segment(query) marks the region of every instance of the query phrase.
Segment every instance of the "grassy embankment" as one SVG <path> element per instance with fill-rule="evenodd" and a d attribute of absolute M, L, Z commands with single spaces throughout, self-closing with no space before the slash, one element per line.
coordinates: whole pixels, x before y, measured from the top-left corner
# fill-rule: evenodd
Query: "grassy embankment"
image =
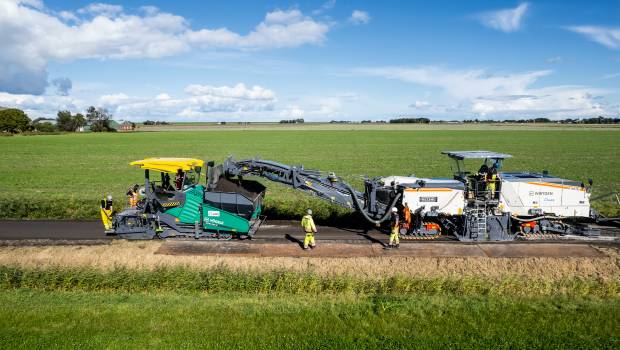
<path fill-rule="evenodd" d="M 343 126 L 336 130 L 230 130 L 219 132 L 158 132 L 123 134 L 80 134 L 28 137 L 20 136 L 0 138 L 0 218 L 19 218 L 96 219 L 98 201 L 104 194 L 111 193 L 124 204 L 124 192 L 130 184 L 142 182 L 142 172 L 127 165 L 130 161 L 151 156 L 174 156 L 193 157 L 220 162 L 228 155 L 244 158 L 257 156 L 290 164 L 304 163 L 305 167 L 335 172 L 354 185 L 360 187 L 362 174 L 372 176 L 414 173 L 419 176 L 449 177 L 451 173 L 449 161 L 439 153 L 449 149 L 489 149 L 513 154 L 515 158 L 506 161 L 505 170 L 547 170 L 558 176 L 585 181 L 589 176 L 595 180 L 594 195 L 620 191 L 620 179 L 617 175 L 620 168 L 620 129 L 616 128 L 544 128 L 516 127 L 505 129 L 470 130 L 462 125 L 459 130 L 423 129 L 384 130 L 380 129 L 348 130 Z M 273 219 L 297 217 L 306 207 L 313 207 L 319 221 L 334 221 L 346 215 L 346 211 L 273 183 L 267 183 L 266 214 Z M 609 199 L 594 205 L 608 215 L 619 215 L 617 206 Z"/>
<path fill-rule="evenodd" d="M 117 242 L 103 246 L 0 247 L 0 341 L 7 348 L 195 348 L 382 348 L 616 348 L 620 341 L 617 330 L 620 326 L 620 269 L 618 250 L 611 248 L 603 249 L 607 256 L 592 258 L 432 258 L 408 257 L 354 258 L 314 258 L 162 255 L 157 253 L 162 242 Z"/>
<path fill-rule="evenodd" d="M 148 347 L 263 348 L 447 348 L 615 348 L 620 340 L 618 336 L 620 302 L 617 284 L 610 289 L 599 281 L 574 279 L 557 284 L 521 282 L 517 279 L 500 283 L 483 278 L 431 278 L 393 277 L 373 279 L 350 276 L 321 276 L 309 273 L 273 272 L 256 273 L 236 272 L 226 269 L 163 268 L 151 270 L 116 269 L 105 271 L 89 268 L 45 268 L 1 267 L 0 275 L 0 342 L 8 348 L 65 348 L 69 347 L 144 348 Z"/>
<path fill-rule="evenodd" d="M 399 348 L 568 348 L 616 348 L 619 342 L 617 313 L 619 301 L 589 299 L 553 299 L 523 298 L 419 296 L 415 297 L 383 296 L 368 297 L 295 295 L 267 295 L 251 296 L 232 293 L 222 294 L 150 293 L 131 294 L 121 293 L 47 292 L 28 290 L 18 290 L 0 293 L 0 303 L 6 306 L 0 309 L 0 340 L 6 348 L 211 348 L 281 348 L 285 349 L 350 348 L 394 349 Z"/>

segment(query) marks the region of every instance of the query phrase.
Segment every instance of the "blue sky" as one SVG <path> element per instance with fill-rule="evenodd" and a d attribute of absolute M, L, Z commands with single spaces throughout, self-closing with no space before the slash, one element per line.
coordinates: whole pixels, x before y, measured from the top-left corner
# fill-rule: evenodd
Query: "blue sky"
<path fill-rule="evenodd" d="M 314 121 L 384 119 L 400 116 L 422 116 L 436 119 L 548 117 L 554 119 L 570 117 L 615 116 L 620 115 L 620 7 L 617 2 L 539 1 L 524 2 L 442 1 L 319 1 L 299 2 L 277 1 L 132 1 L 101 3 L 74 1 L 0 0 L 0 105 L 23 108 L 33 117 L 54 115 L 60 109 L 83 111 L 89 104 L 108 108 L 116 118 L 138 121 L 148 119 L 183 121 L 271 121 L 299 117 Z"/>

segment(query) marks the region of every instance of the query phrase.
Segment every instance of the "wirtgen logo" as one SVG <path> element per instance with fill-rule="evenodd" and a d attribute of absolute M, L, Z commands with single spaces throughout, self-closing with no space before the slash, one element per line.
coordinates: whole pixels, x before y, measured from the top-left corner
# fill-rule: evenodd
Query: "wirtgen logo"
<path fill-rule="evenodd" d="M 544 192 L 530 191 L 529 194 L 531 196 L 549 196 L 553 195 L 553 192 Z"/>

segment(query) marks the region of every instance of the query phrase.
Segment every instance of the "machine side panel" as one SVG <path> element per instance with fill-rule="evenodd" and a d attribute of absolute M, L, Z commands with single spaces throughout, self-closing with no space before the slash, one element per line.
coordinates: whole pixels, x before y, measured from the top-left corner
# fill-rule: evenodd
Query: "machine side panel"
<path fill-rule="evenodd" d="M 584 188 L 579 187 L 546 182 L 539 180 L 532 179 L 525 181 L 502 181 L 502 198 L 506 206 L 504 211 L 508 211 L 517 216 L 531 216 L 534 211 L 539 210 L 546 214 L 550 214 L 567 217 L 575 216 L 582 217 L 588 217 L 590 210 L 588 195 Z"/>
<path fill-rule="evenodd" d="M 520 182 L 515 182 L 501 181 L 500 199 L 499 208 L 502 212 L 509 212 L 514 215 L 527 215 L 527 209 L 524 214 L 522 210 L 526 207 L 523 202 L 521 197 L 519 194 L 519 188 Z"/>
<path fill-rule="evenodd" d="M 200 221 L 200 213 L 199 208 L 203 201 L 202 196 L 204 188 L 201 186 L 197 186 L 189 189 L 185 192 L 185 201 L 182 207 L 176 207 L 165 211 L 165 213 L 169 214 L 178 218 L 180 223 L 185 224 L 193 224 Z"/>
<path fill-rule="evenodd" d="M 422 213 L 431 211 L 431 207 L 438 207 L 438 212 L 449 215 L 460 215 L 463 213 L 464 203 L 464 191 L 450 188 L 406 188 L 404 191 L 402 203 L 407 203 L 412 212 L 423 206 Z"/>
<path fill-rule="evenodd" d="M 247 233 L 250 228 L 250 222 L 242 217 L 236 215 L 225 211 L 207 204 L 203 204 L 203 211 L 204 215 L 203 222 L 203 226 L 205 230 L 220 231 L 226 231 L 243 233 Z"/>

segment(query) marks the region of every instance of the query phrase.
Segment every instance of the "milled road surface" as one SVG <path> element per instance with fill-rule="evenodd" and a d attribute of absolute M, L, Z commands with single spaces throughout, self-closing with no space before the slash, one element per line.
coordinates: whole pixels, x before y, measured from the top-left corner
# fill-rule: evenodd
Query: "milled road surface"
<path fill-rule="evenodd" d="M 620 247 L 620 240 L 613 236 L 603 237 L 597 241 L 583 241 L 584 237 L 565 238 L 563 242 L 533 241 L 465 243 L 456 241 L 454 237 L 441 237 L 435 240 L 401 240 L 401 249 L 383 250 L 388 235 L 380 231 L 322 226 L 318 226 L 317 249 L 305 252 L 301 248 L 304 236 L 296 221 L 271 221 L 264 224 L 253 240 L 211 241 L 187 239 L 179 240 L 166 240 L 156 253 L 167 255 L 234 255 L 264 257 L 367 257 L 394 256 L 441 257 L 597 257 L 606 256 L 594 247 Z M 48 220 L 12 221 L 0 221 L 0 246 L 63 245 L 108 245 L 114 237 L 104 235 L 102 224 L 98 221 L 52 221 Z"/>
<path fill-rule="evenodd" d="M 38 239 L 53 240 L 111 240 L 115 236 L 106 236 L 102 225 L 100 221 L 78 221 L 44 220 L 21 221 L 17 220 L 5 220 L 0 222 L 0 240 L 34 240 Z M 259 230 L 254 239 L 259 240 L 288 240 L 303 239 L 304 234 L 299 227 L 297 221 L 267 221 Z M 319 233 L 315 236 L 319 240 L 366 240 L 371 239 L 385 240 L 388 235 L 376 230 L 366 231 L 359 229 L 341 228 L 326 226 L 317 226 Z"/>
<path fill-rule="evenodd" d="M 552 241 L 548 240 L 532 241 L 463 243 L 450 236 L 443 236 L 433 240 L 401 240 L 401 251 L 383 252 L 382 250 L 388 239 L 388 234 L 374 229 L 367 231 L 362 229 L 319 226 L 316 239 L 323 248 L 320 252 L 311 253 L 299 251 L 305 235 L 299 227 L 297 221 L 267 221 L 260 229 L 253 240 L 240 241 L 236 240 L 218 242 L 188 239 L 180 240 L 167 240 L 160 253 L 173 255 L 232 254 L 268 256 L 332 256 L 336 257 L 392 255 L 433 256 L 466 256 L 470 254 L 500 257 L 543 256 L 590 256 L 583 249 L 575 247 L 580 244 L 596 246 L 620 247 L 620 238 L 612 230 L 609 235 L 596 239 L 578 236 L 562 237 L 561 243 L 557 240 Z M 109 244 L 115 236 L 105 236 L 102 224 L 98 221 L 76 221 L 42 220 L 22 221 L 0 220 L 0 246 L 43 245 L 92 245 Z M 555 245 L 547 244 L 555 241 Z"/>

